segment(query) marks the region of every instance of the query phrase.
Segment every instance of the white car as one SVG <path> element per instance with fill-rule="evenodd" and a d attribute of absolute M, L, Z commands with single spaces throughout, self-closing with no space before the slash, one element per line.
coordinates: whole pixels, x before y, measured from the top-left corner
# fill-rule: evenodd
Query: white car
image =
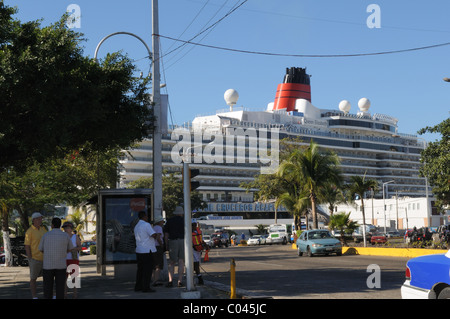
<path fill-rule="evenodd" d="M 213 243 L 212 245 L 211 236 L 209 235 L 203 235 L 202 238 L 205 243 L 210 247 L 212 247 Z"/>
<path fill-rule="evenodd" d="M 247 240 L 247 245 L 260 245 L 261 243 L 261 236 L 259 235 L 255 235 L 251 237 L 250 237 L 248 241 Z"/>

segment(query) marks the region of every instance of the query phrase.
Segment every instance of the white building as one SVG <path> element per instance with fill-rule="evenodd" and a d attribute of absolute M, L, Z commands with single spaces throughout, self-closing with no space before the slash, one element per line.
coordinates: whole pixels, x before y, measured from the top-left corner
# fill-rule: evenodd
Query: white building
<path fill-rule="evenodd" d="M 432 227 L 450 223 L 449 214 L 440 214 L 434 206 L 434 200 L 430 198 L 427 201 L 426 197 L 398 197 L 394 196 L 388 199 L 372 199 L 370 198 L 364 199 L 365 214 L 366 224 L 371 224 L 376 226 L 380 229 L 384 231 L 384 226 L 388 230 L 404 229 L 416 227 Z M 354 205 L 338 205 L 334 212 L 340 213 L 341 212 L 350 213 L 350 218 L 359 224 L 363 224 L 363 219 L 360 199 L 356 200 Z M 322 206 L 322 209 L 326 211 L 326 207 Z"/>

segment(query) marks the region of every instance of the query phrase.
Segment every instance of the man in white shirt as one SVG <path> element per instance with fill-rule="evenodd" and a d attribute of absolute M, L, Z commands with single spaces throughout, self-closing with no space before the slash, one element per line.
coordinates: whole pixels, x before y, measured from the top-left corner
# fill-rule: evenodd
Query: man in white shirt
<path fill-rule="evenodd" d="M 156 253 L 155 239 L 157 235 L 148 221 L 148 217 L 145 211 L 139 211 L 139 222 L 135 225 L 134 231 L 136 242 L 137 270 L 136 276 L 135 291 L 150 292 L 154 292 L 154 290 L 150 288 L 153 266 L 153 254 Z"/>
<path fill-rule="evenodd" d="M 56 299 L 64 299 L 64 293 L 66 282 L 66 266 L 67 268 L 66 259 L 67 253 L 71 251 L 74 247 L 68 235 L 60 229 L 61 225 L 61 219 L 57 217 L 52 219 L 52 230 L 44 234 L 41 239 L 38 248 L 43 254 L 43 271 L 44 293 L 44 298 L 51 299 L 53 295 L 53 288 L 54 282 L 56 287 Z"/>

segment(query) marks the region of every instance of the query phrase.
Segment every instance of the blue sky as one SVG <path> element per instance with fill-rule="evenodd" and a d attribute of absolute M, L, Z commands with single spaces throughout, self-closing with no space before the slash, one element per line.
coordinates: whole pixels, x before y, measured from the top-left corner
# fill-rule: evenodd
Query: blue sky
<path fill-rule="evenodd" d="M 214 114 L 217 109 L 228 108 L 222 96 L 228 88 L 236 89 L 240 96 L 237 105 L 261 111 L 274 99 L 277 85 L 282 81 L 286 67 L 305 67 L 311 76 L 312 102 L 318 108 L 336 109 L 343 98 L 352 103 L 351 113 L 356 113 L 358 100 L 364 96 L 371 101 L 371 113 L 387 114 L 398 119 L 399 133 L 415 134 L 422 127 L 436 125 L 450 116 L 450 84 L 441 79 L 450 76 L 450 45 L 430 49 L 394 54 L 356 57 L 320 58 L 277 56 L 233 52 L 190 45 L 186 45 L 169 54 L 166 54 L 183 43 L 161 38 L 162 67 L 161 82 L 167 85 L 161 92 L 169 94 L 170 111 L 169 124 L 182 124 L 198 115 Z M 204 44 L 241 50 L 297 55 L 307 54 L 324 55 L 366 53 L 407 49 L 450 42 L 450 27 L 448 20 L 450 1 L 386 0 L 249 0 L 211 29 L 193 40 Z M 84 34 L 85 55 L 93 57 L 96 46 L 103 37 L 114 32 L 125 31 L 138 35 L 151 47 L 151 0 L 112 1 L 98 0 L 4 0 L 7 5 L 19 7 L 16 17 L 23 21 L 43 19 L 43 26 L 58 20 L 70 4 L 77 4 L 81 10 L 81 28 L 75 30 Z M 162 36 L 189 40 L 206 27 L 217 21 L 242 0 L 159 0 L 159 28 Z M 146 73 L 150 70 L 145 47 L 133 37 L 121 35 L 106 40 L 99 52 L 100 59 L 108 53 L 121 50 L 135 60 L 140 70 Z M 369 28 L 366 21 L 374 12 L 366 12 L 371 3 L 379 6 L 380 28 Z M 426 135 L 426 140 L 434 140 L 436 136 Z"/>

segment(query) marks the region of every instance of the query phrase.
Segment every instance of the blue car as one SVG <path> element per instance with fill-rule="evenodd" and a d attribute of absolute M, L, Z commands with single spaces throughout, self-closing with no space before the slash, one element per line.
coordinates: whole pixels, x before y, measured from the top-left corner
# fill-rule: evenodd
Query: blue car
<path fill-rule="evenodd" d="M 407 262 L 405 275 L 406 279 L 401 288 L 401 294 L 403 299 L 450 299 L 450 250 L 445 254 L 438 254 L 422 256 L 411 259 Z"/>
<path fill-rule="evenodd" d="M 306 255 L 311 257 L 317 254 L 323 254 L 327 255 L 330 254 L 335 253 L 339 256 L 342 255 L 342 246 L 339 240 L 332 236 L 328 230 L 312 230 L 304 231 L 297 240 L 296 243 L 299 257 L 306 253 Z"/>

